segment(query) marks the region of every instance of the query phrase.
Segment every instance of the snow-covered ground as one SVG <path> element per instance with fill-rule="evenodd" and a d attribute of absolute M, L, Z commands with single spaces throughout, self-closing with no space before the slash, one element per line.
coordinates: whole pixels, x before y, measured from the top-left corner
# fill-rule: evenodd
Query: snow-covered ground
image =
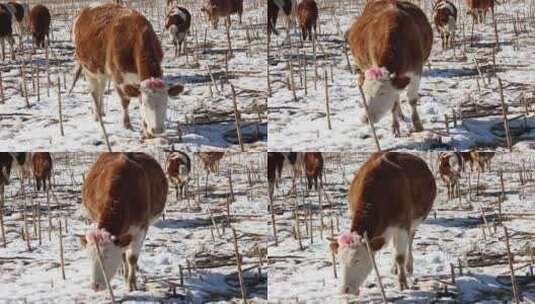
<path fill-rule="evenodd" d="M 257 0 L 244 0 L 243 25 L 238 24 L 237 15 L 233 15 L 230 33 L 234 56 L 228 59 L 228 76 L 225 69 L 226 54 L 228 47 L 224 23 L 221 19 L 218 29 L 214 30 L 201 10 L 202 1 L 184 0 L 178 2 L 192 13 L 191 34 L 188 38 L 188 56 L 174 57 L 174 48 L 165 36 L 161 36 L 165 54 L 162 66 L 166 83 L 182 82 L 186 90 L 177 97 L 170 98 L 165 136 L 152 140 L 143 141 L 141 116 L 138 99 L 131 99 L 130 114 L 133 130 L 124 129 L 122 125 L 122 109 L 119 97 L 113 88 L 105 95 L 105 113 L 104 122 L 113 150 L 146 150 L 152 145 L 164 146 L 173 145 L 178 149 L 190 151 L 207 150 L 239 150 L 235 129 L 231 83 L 236 89 L 238 108 L 241 112 L 241 122 L 247 150 L 266 150 L 267 140 L 265 67 L 266 63 L 265 24 L 265 2 Z M 45 3 L 53 14 L 51 41 L 50 67 L 47 66 L 43 49 L 30 57 L 31 39 L 24 41 L 25 54 L 23 59 L 19 51 L 16 60 L 7 59 L 0 64 L 4 93 L 5 104 L 0 104 L 0 146 L 5 150 L 102 151 L 107 149 L 99 125 L 91 116 L 92 99 L 83 76 L 72 93 L 68 94 L 72 81 L 76 62 L 73 57 L 74 46 L 71 40 L 71 28 L 73 19 L 81 7 L 88 5 L 91 1 L 71 1 L 52 1 Z M 158 35 L 162 35 L 165 19 L 165 0 L 143 1 L 129 1 L 150 20 Z M 58 75 L 61 80 L 62 109 L 65 137 L 60 135 L 58 107 Z M 20 88 L 22 63 L 25 72 L 30 108 L 28 109 Z M 37 96 L 37 66 L 40 72 L 40 101 Z M 210 92 L 211 80 L 209 66 L 217 87 Z M 51 84 L 49 90 L 47 83 L 47 70 L 50 74 Z"/>
<path fill-rule="evenodd" d="M 386 247 L 375 256 L 387 297 L 395 303 L 501 303 L 513 301 L 503 226 L 495 225 L 498 211 L 498 198 L 501 192 L 498 171 L 503 169 L 504 185 L 506 198 L 502 205 L 503 224 L 508 228 L 511 248 L 514 258 L 515 273 L 521 295 L 527 300 L 535 301 L 535 276 L 529 276 L 529 244 L 534 247 L 535 215 L 535 183 L 533 179 L 535 154 L 499 154 L 493 159 L 492 170 L 481 174 L 478 195 L 475 189 L 477 174 L 471 176 L 471 195 L 468 194 L 468 174 L 464 174 L 462 181 L 462 198 L 448 201 L 446 187 L 437 179 L 438 193 L 431 215 L 418 227 L 413 248 L 415 270 L 409 284 L 411 290 L 399 291 L 396 277 L 389 272 L 393 259 L 390 246 Z M 336 236 L 349 228 L 351 222 L 346 203 L 346 193 L 354 173 L 370 155 L 365 153 L 324 153 L 326 172 L 325 193 L 322 197 L 324 230 L 322 240 L 320 228 L 321 215 L 317 192 L 313 191 L 303 198 L 302 185 L 298 186 L 298 197 L 287 195 L 292 183 L 289 168 L 285 169 L 280 187 L 275 192 L 274 206 L 279 245 L 275 246 L 273 236 L 269 241 L 269 252 L 268 299 L 274 303 L 354 303 L 357 298 L 338 295 L 338 280 L 334 278 L 332 263 L 327 237 Z M 372 271 L 361 289 L 360 303 L 381 303 L 382 298 L 376 278 Z M 295 228 L 294 206 L 298 204 L 303 251 L 293 235 Z M 435 168 L 437 153 L 421 153 L 420 156 L 426 160 L 430 167 Z M 490 231 L 483 232 L 484 224 L 480 209 L 484 210 Z M 456 283 L 452 285 L 450 273 L 450 264 L 455 265 Z M 524 185 L 520 184 L 520 166 L 525 167 Z M 313 229 L 313 240 L 310 239 L 310 211 L 312 211 Z M 462 276 L 458 267 L 460 262 L 462 266 Z"/>
<path fill-rule="evenodd" d="M 116 300 L 121 302 L 170 303 L 241 302 L 240 284 L 238 280 L 232 230 L 224 225 L 227 221 L 226 200 L 230 192 L 227 174 L 231 170 L 235 201 L 230 203 L 230 221 L 238 236 L 238 246 L 243 259 L 243 269 L 247 293 L 251 303 L 266 302 L 267 296 L 266 241 L 268 233 L 265 177 L 266 159 L 265 154 L 257 153 L 228 154 L 222 159 L 220 174 L 209 176 L 207 197 L 205 197 L 204 170 L 195 157 L 189 200 L 176 201 L 174 187 L 169 192 L 165 217 L 150 227 L 140 257 L 137 285 L 140 290 L 128 293 L 123 278 L 118 273 L 111 281 Z M 76 234 L 83 234 L 90 226 L 85 215 L 85 209 L 81 203 L 80 190 L 83 177 L 96 158 L 97 154 L 53 154 L 55 167 L 53 192 L 57 198 L 51 200 L 50 213 L 47 208 L 45 193 L 34 193 L 27 185 L 26 213 L 32 251 L 28 251 L 26 243 L 20 235 L 24 226 L 23 215 L 23 198 L 14 195 L 20 187 L 19 181 L 14 179 L 6 189 L 6 207 L 4 215 L 8 248 L 4 248 L 0 239 L 0 303 L 110 303 L 108 292 L 94 293 L 90 287 L 90 264 L 85 252 L 80 246 Z M 62 279 L 60 267 L 59 233 L 58 224 L 60 220 L 63 225 L 63 236 L 66 281 Z M 36 204 L 40 204 L 42 240 L 40 245 L 34 224 L 33 210 Z M 183 269 L 184 288 L 180 286 L 179 264 Z M 49 215 L 53 224 L 52 236 L 49 241 Z M 164 153 L 157 153 L 156 157 L 162 163 L 164 159 Z M 213 227 L 211 214 L 220 234 Z M 260 258 L 263 266 L 258 267 Z M 188 272 L 188 263 L 192 266 Z"/>
<path fill-rule="evenodd" d="M 296 31 L 292 36 L 293 48 L 284 43 L 286 36 L 283 22 L 278 23 L 282 35 L 274 37 L 269 61 L 272 85 L 272 95 L 269 99 L 269 151 L 316 151 L 375 150 L 375 144 L 368 125 L 361 123 L 359 118 L 364 111 L 360 104 L 361 97 L 356 84 L 356 75 L 350 72 L 344 50 L 344 33 L 359 14 L 365 1 L 325 0 L 318 2 L 320 6 L 320 30 L 317 54 L 317 89 L 314 84 L 315 74 L 312 45 L 308 40 L 302 48 Z M 463 1 L 455 0 L 458 11 L 458 37 L 455 49 L 442 50 L 440 37 L 434 28 L 434 42 L 429 64 L 425 66 L 420 89 L 420 99 L 418 109 L 425 132 L 409 134 L 411 120 L 401 123 L 402 138 L 395 138 L 391 131 L 391 114 L 386 115 L 376 126 L 377 132 L 382 148 L 427 150 L 435 149 L 487 147 L 502 149 L 506 146 L 503 134 L 500 97 L 497 78 L 491 76 L 493 72 L 493 48 L 495 39 L 493 23 L 489 13 L 485 24 L 475 26 L 471 37 L 472 22 L 466 14 L 466 7 Z M 500 44 L 495 58 L 497 75 L 502 79 L 504 99 L 509 111 L 508 119 L 517 118 L 525 113 L 524 103 L 534 103 L 535 63 L 535 41 L 532 34 L 535 24 L 533 17 L 534 1 L 502 1 L 496 8 L 497 27 Z M 530 105 L 530 113 L 526 121 L 521 117 L 511 122 L 514 143 L 517 150 L 532 149 L 533 129 L 535 122 L 532 117 L 533 110 Z M 332 131 L 327 128 L 324 79 L 324 71 L 328 74 L 328 86 Z M 294 63 L 295 99 L 289 83 L 289 61 Z M 418 1 L 431 22 L 432 0 Z M 405 116 L 410 117 L 410 107 L 402 94 L 402 109 Z M 449 116 L 449 135 L 445 126 L 445 113 Z M 458 118 L 455 125 L 452 118 L 454 110 Z M 349 60 L 353 66 L 353 58 L 348 50 Z M 476 60 L 483 79 L 479 75 Z M 306 78 L 304 72 L 306 59 Z M 305 94 L 305 78 L 307 90 Z"/>

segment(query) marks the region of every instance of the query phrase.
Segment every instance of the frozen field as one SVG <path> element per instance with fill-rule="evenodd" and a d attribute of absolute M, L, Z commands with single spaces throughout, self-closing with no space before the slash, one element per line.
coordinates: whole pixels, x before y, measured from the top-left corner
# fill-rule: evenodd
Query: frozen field
<path fill-rule="evenodd" d="M 533 131 L 533 110 L 535 74 L 535 41 L 532 34 L 535 24 L 535 1 L 502 1 L 496 8 L 497 29 L 499 38 L 499 48 L 493 65 L 493 51 L 496 39 L 490 12 L 485 24 L 476 24 L 471 35 L 473 21 L 466 14 L 466 7 L 463 1 L 451 0 L 458 7 L 457 40 L 454 49 L 442 50 L 440 37 L 433 25 L 434 41 L 432 52 L 422 78 L 418 110 L 424 126 L 424 132 L 410 134 L 410 108 L 403 93 L 402 98 L 402 110 L 408 120 L 401 123 L 401 138 L 395 138 L 391 131 L 392 119 L 390 113 L 375 125 L 382 148 L 407 149 L 489 148 L 502 149 L 506 147 L 498 80 L 493 76 L 494 70 L 502 81 L 504 100 L 508 107 L 508 115 L 515 149 L 520 150 L 532 149 Z M 280 36 L 273 37 L 269 63 L 271 72 L 272 94 L 269 100 L 269 149 L 273 151 L 316 151 L 375 150 L 375 144 L 368 125 L 360 122 L 359 118 L 364 111 L 360 104 L 361 96 L 356 85 L 357 76 L 350 71 L 344 50 L 344 33 L 361 12 L 364 1 L 359 2 L 342 0 L 320 0 L 320 26 L 317 49 L 317 78 L 312 45 L 308 40 L 302 48 L 297 31 L 292 36 L 292 48 L 287 42 L 283 21 L 279 22 Z M 324 76 L 325 71 L 327 75 L 332 131 L 327 128 Z M 418 2 L 432 23 L 432 0 Z M 290 68 L 288 62 L 292 62 L 295 88 L 295 98 L 291 86 Z M 353 58 L 348 50 L 349 61 L 353 67 Z M 448 117 L 449 132 L 446 127 L 445 113 Z"/>
<path fill-rule="evenodd" d="M 140 256 L 137 285 L 140 290 L 128 293 L 122 276 L 118 273 L 111 281 L 116 301 L 123 303 L 175 303 L 236 302 L 241 301 L 232 230 L 227 226 L 228 220 L 237 233 L 239 250 L 243 261 L 242 267 L 249 303 L 266 303 L 267 296 L 266 241 L 268 233 L 265 176 L 265 155 L 258 153 L 244 154 L 228 154 L 221 160 L 220 173 L 209 177 L 207 192 L 205 197 L 204 170 L 195 157 L 189 198 L 176 202 L 174 187 L 169 190 L 165 218 L 151 225 Z M 4 214 L 7 241 L 6 248 L 0 242 L 0 303 L 110 303 L 108 291 L 94 293 L 90 286 L 90 262 L 80 245 L 76 235 L 85 233 L 90 226 L 81 203 L 80 193 L 82 180 L 97 154 L 75 154 L 54 154 L 55 168 L 54 172 L 55 186 L 52 191 L 57 199 L 52 198 L 48 210 L 45 193 L 34 193 L 30 187 L 26 186 L 26 215 L 31 251 L 28 251 L 27 244 L 22 238 L 24 201 L 21 196 L 15 196 L 21 184 L 15 179 L 6 189 L 6 206 Z M 63 240 L 66 280 L 62 279 L 60 264 L 59 229 L 60 220 L 63 228 Z M 230 203 L 228 218 L 226 201 L 230 194 L 228 178 L 228 172 L 232 172 L 232 182 L 235 201 Z M 155 156 L 161 163 L 165 157 L 162 153 Z M 180 265 L 182 269 L 183 287 L 181 283 Z M 49 226 L 49 218 L 53 226 Z"/>
<path fill-rule="evenodd" d="M 165 1 L 138 1 L 127 1 L 147 17 L 162 40 L 165 55 L 162 66 L 165 80 L 168 84 L 179 82 L 184 84 L 185 90 L 182 94 L 169 100 L 168 115 L 165 136 L 151 140 L 143 140 L 141 114 L 137 98 L 131 100 L 130 113 L 133 130 L 122 128 L 122 107 L 118 96 L 112 85 L 105 95 L 105 112 L 104 123 L 113 150 L 147 150 L 150 145 L 166 146 L 173 145 L 178 149 L 189 151 L 208 150 L 238 150 L 231 83 L 235 87 L 238 109 L 241 114 L 241 126 L 246 150 L 251 151 L 265 150 L 267 143 L 266 91 L 265 70 L 266 61 L 265 48 L 265 2 L 257 0 L 244 0 L 243 24 L 239 25 L 237 15 L 233 15 L 230 31 L 233 56 L 226 56 L 228 49 L 226 30 L 222 19 L 218 29 L 214 30 L 201 10 L 202 1 L 184 0 L 178 2 L 192 13 L 191 35 L 187 37 L 188 55 L 175 58 L 173 46 L 162 32 L 165 20 Z M 93 103 L 86 81 L 81 78 L 72 93 L 68 94 L 75 73 L 74 46 L 71 40 L 71 23 L 81 7 L 88 5 L 91 1 L 71 0 L 67 1 L 45 1 L 52 13 L 50 61 L 48 66 L 44 50 L 38 50 L 36 54 L 30 54 L 31 38 L 24 41 L 24 56 L 19 49 L 16 60 L 7 59 L 0 66 L 4 91 L 4 104 L 0 104 L 0 146 L 5 150 L 102 151 L 107 149 L 99 124 L 93 120 L 91 113 Z M 60 80 L 64 129 L 65 136 L 60 135 L 58 107 L 58 75 Z M 21 65 L 24 72 L 30 108 L 28 108 L 21 89 Z M 47 79 L 50 74 L 50 87 Z"/>
<path fill-rule="evenodd" d="M 393 258 L 390 246 L 386 247 L 375 256 L 388 299 L 396 303 L 510 303 L 513 299 L 503 227 L 498 224 L 498 197 L 502 193 L 497 170 L 503 170 L 505 197 L 502 207 L 502 222 L 508 229 L 517 283 L 521 294 L 527 303 L 535 301 L 535 276 L 529 274 L 530 256 L 528 252 L 529 244 L 533 245 L 535 226 L 535 182 L 533 178 L 535 160 L 532 155 L 520 154 L 501 154 L 494 158 L 491 172 L 481 173 L 478 192 L 476 189 L 477 173 L 471 176 L 471 191 L 468 191 L 467 173 L 463 175 L 461 199 L 448 201 L 446 189 L 443 183 L 437 179 L 438 194 L 433 210 L 417 231 L 413 249 L 415 267 L 413 276 L 409 280 L 410 289 L 400 293 L 397 284 L 397 277 L 389 273 Z M 275 191 L 274 206 L 279 245 L 275 246 L 273 236 L 269 241 L 269 257 L 270 261 L 268 289 L 270 303 L 357 303 L 357 298 L 338 295 L 339 280 L 334 278 L 331 255 L 327 238 L 349 229 L 351 221 L 348 213 L 346 194 L 354 173 L 367 158 L 368 154 L 326 153 L 324 157 L 326 168 L 326 183 L 322 197 L 323 207 L 318 204 L 318 195 L 314 190 L 306 197 L 300 189 L 296 198 L 294 194 L 287 195 L 292 184 L 289 169 L 283 173 L 284 178 L 279 189 Z M 373 271 L 361 288 L 360 303 L 382 303 L 382 296 Z M 298 207 L 302 248 L 294 236 L 295 226 L 295 203 Z M 419 154 L 435 168 L 437 153 Z M 455 268 L 455 285 L 451 280 L 451 263 Z M 524 167 L 522 186 L 519 179 L 522 163 Z M 484 223 L 481 210 L 483 210 L 488 224 L 488 229 Z M 311 236 L 310 217 L 313 223 Z M 323 216 L 323 233 L 321 222 Z"/>

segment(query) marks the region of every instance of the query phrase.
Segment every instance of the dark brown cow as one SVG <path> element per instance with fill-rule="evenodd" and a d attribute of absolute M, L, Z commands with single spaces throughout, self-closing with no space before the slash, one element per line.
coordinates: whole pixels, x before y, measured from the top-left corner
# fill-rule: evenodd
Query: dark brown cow
<path fill-rule="evenodd" d="M 145 153 L 104 153 L 97 160 L 89 172 L 83 186 L 82 193 L 83 202 L 92 221 L 97 227 L 80 237 L 81 244 L 88 250 L 92 265 L 92 286 L 94 290 L 99 291 L 106 288 L 104 275 L 99 264 L 97 252 L 97 244 L 100 251 L 107 279 L 111 280 L 119 267 L 122 258 L 129 291 L 136 290 L 136 274 L 137 262 L 149 226 L 163 213 L 168 191 L 168 183 L 162 168 L 155 159 Z"/>
<path fill-rule="evenodd" d="M 82 9 L 74 22 L 73 31 L 73 37 L 75 44 L 75 54 L 89 84 L 96 107 L 94 114 L 95 120 L 99 119 L 98 110 L 104 115 L 101 103 L 108 79 L 111 77 L 119 94 L 123 108 L 123 124 L 125 128 L 132 129 L 128 109 L 131 97 L 139 97 L 140 101 L 143 120 L 143 132 L 145 137 L 153 137 L 157 134 L 163 133 L 168 103 L 168 96 L 175 96 L 184 90 L 180 83 L 170 87 L 162 80 L 163 75 L 161 64 L 163 57 L 163 53 L 160 42 L 149 21 L 137 11 L 114 4 L 102 4 Z"/>
<path fill-rule="evenodd" d="M 13 47 L 15 43 L 13 36 L 12 23 L 12 16 L 5 6 L 0 6 L 0 41 L 2 52 L 2 60 L 5 60 L 5 43 L 6 39 L 9 44 L 11 52 L 12 58 L 14 61 L 15 57 L 14 49 Z"/>
<path fill-rule="evenodd" d="M 433 19 L 437 30 L 441 36 L 442 44 L 443 49 L 453 46 L 454 37 L 455 37 L 457 14 L 457 9 L 454 4 L 447 0 L 439 0 L 434 4 L 433 9 Z"/>
<path fill-rule="evenodd" d="M 32 169 L 36 184 L 37 191 L 40 191 L 42 186 L 43 191 L 47 191 L 51 186 L 50 178 L 51 179 L 53 165 L 52 160 L 50 153 L 46 152 L 35 152 L 32 155 L 31 163 L 32 161 Z M 48 187 L 46 186 L 48 181 Z"/>
<path fill-rule="evenodd" d="M 230 27 L 230 15 L 238 13 L 239 19 L 239 23 L 242 24 L 243 4 L 243 0 L 206 0 L 204 6 L 200 9 L 207 14 L 209 21 L 213 24 L 213 28 L 217 30 L 219 18 L 226 18 L 226 21 Z"/>
<path fill-rule="evenodd" d="M 35 6 L 31 9 L 29 18 L 30 24 L 30 29 L 32 34 L 33 40 L 35 47 L 40 48 L 45 48 L 45 38 L 48 38 L 50 29 L 51 17 L 50 13 L 47 7 L 39 4 Z M 49 39 L 47 39 L 46 43 L 49 43 Z"/>
<path fill-rule="evenodd" d="M 316 39 L 312 35 L 312 30 L 314 30 L 314 36 L 316 35 L 317 27 L 318 15 L 319 17 L 318 6 L 314 0 L 304 0 L 297 5 L 297 17 L 299 25 L 301 29 L 302 35 L 303 40 L 306 40 L 308 35 L 309 40 Z"/>
<path fill-rule="evenodd" d="M 423 127 L 417 111 L 418 93 L 423 67 L 430 54 L 433 42 L 433 32 L 426 16 L 418 6 L 406 1 L 380 0 L 368 2 L 361 16 L 355 21 L 347 34 L 347 38 L 355 61 L 359 69 L 358 85 L 362 87 L 365 96 L 368 103 L 370 117 L 362 116 L 362 122 L 369 121 L 376 122 L 390 110 L 393 116 L 393 132 L 396 136 L 400 136 L 399 124 L 400 110 L 399 96 L 402 90 L 406 89 L 408 98 L 412 109 L 412 117 L 413 131 L 422 131 Z"/>
<path fill-rule="evenodd" d="M 459 183 L 461 177 L 462 165 L 463 160 L 459 153 L 453 152 L 447 153 L 440 153 L 438 160 L 438 171 L 439 175 L 443 181 L 446 185 L 448 190 L 448 200 L 460 196 L 460 192 Z"/>
<path fill-rule="evenodd" d="M 285 157 L 283 153 L 277 152 L 268 152 L 267 171 L 268 178 L 269 196 L 272 200 L 274 190 L 277 185 L 282 175 L 282 171 L 284 163 Z"/>
<path fill-rule="evenodd" d="M 167 174 L 169 181 L 175 186 L 176 192 L 176 197 L 177 201 L 184 196 L 184 194 L 188 193 L 184 191 L 187 186 L 189 179 L 189 175 L 191 171 L 191 162 L 189 156 L 185 153 L 180 151 L 176 151 L 169 154 L 166 160 L 165 170 Z"/>
<path fill-rule="evenodd" d="M 457 152 L 460 157 L 462 161 L 461 165 L 463 173 L 464 172 L 465 172 L 467 164 L 470 163 L 470 167 L 472 168 L 472 161 L 470 155 L 470 151 L 465 151 L 461 152 Z"/>
<path fill-rule="evenodd" d="M 169 12 L 166 19 L 165 28 L 166 31 L 170 37 L 171 41 L 175 47 L 175 58 L 182 50 L 182 45 L 183 45 L 190 28 L 191 22 L 191 15 L 187 9 L 178 6 L 174 6 Z"/>
<path fill-rule="evenodd" d="M 472 16 L 474 24 L 485 23 L 486 19 L 486 15 L 488 10 L 494 11 L 494 0 L 465 0 L 465 3 L 468 8 L 467 14 Z"/>
<path fill-rule="evenodd" d="M 321 152 L 306 152 L 303 156 L 303 164 L 305 172 L 307 179 L 307 189 L 310 190 L 314 185 L 315 190 L 318 190 L 318 178 L 321 187 L 322 186 L 323 164 L 323 158 Z"/>
<path fill-rule="evenodd" d="M 373 154 L 359 170 L 353 180 L 348 193 L 348 198 L 352 216 L 352 224 L 349 232 L 343 233 L 337 241 L 331 241 L 330 248 L 338 255 L 342 270 L 342 278 L 341 293 L 347 293 L 358 294 L 359 288 L 373 268 L 363 237 L 365 233 L 370 241 L 370 246 L 375 253 L 392 239 L 394 250 L 394 269 L 397 273 L 400 289 L 408 288 L 406 273 L 412 274 L 413 268 L 412 244 L 417 226 L 426 218 L 432 208 L 436 193 L 436 184 L 432 173 L 425 162 L 420 158 L 407 153 L 385 152 L 379 152 Z"/>

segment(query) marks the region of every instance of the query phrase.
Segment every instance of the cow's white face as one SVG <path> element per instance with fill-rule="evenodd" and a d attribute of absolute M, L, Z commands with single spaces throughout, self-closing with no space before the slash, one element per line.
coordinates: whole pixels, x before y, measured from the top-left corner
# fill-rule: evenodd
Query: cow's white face
<path fill-rule="evenodd" d="M 130 243 L 131 239 L 129 235 L 118 238 L 112 235 L 104 229 L 98 229 L 87 233 L 87 234 L 81 238 L 81 243 L 86 249 L 91 260 L 91 269 L 92 279 L 91 286 L 94 291 L 101 291 L 107 288 L 106 287 L 105 278 L 98 257 L 96 244 L 98 243 L 102 262 L 105 273 L 110 282 L 122 261 L 122 255 L 126 246 Z"/>
<path fill-rule="evenodd" d="M 368 104 L 369 118 L 374 123 L 378 122 L 386 113 L 392 109 L 396 100 L 399 95 L 399 91 L 395 89 L 391 82 L 391 76 L 385 68 L 374 67 L 367 70 L 364 75 L 364 80 L 361 85 Z M 361 121 L 366 122 L 368 118 L 365 113 Z"/>
<path fill-rule="evenodd" d="M 143 119 L 143 127 L 145 136 L 149 137 L 153 137 L 157 134 L 163 133 L 165 128 L 166 114 L 168 102 L 168 89 L 166 85 L 162 80 L 150 78 L 141 82 L 140 87 L 141 108 Z"/>
<path fill-rule="evenodd" d="M 340 293 L 359 295 L 359 288 L 365 280 L 372 269 L 372 263 L 365 244 L 356 232 L 346 233 L 342 234 L 335 245 L 341 268 L 341 284 L 339 289 Z"/>

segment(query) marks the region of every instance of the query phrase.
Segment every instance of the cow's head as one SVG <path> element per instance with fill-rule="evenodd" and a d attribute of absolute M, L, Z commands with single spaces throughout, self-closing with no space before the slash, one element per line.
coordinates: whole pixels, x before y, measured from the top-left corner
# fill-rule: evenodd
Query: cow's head
<path fill-rule="evenodd" d="M 340 292 L 345 293 L 359 295 L 359 287 L 360 287 L 372 269 L 372 262 L 365 243 L 363 239 L 355 232 L 345 232 L 336 240 L 332 240 L 330 244 L 330 248 L 338 257 L 341 267 L 341 279 Z M 385 240 L 381 237 L 375 238 L 370 241 L 370 246 L 373 251 L 379 250 L 384 244 Z"/>
<path fill-rule="evenodd" d="M 365 115 L 361 118 L 364 123 L 369 119 L 374 123 L 380 120 L 382 116 L 391 110 L 400 93 L 410 82 L 410 78 L 406 76 L 392 74 L 384 67 L 371 67 L 363 73 L 360 73 L 357 83 L 362 89 L 367 101 L 369 110 L 369 118 Z"/>
<path fill-rule="evenodd" d="M 166 115 L 169 96 L 176 96 L 182 92 L 184 88 L 182 84 L 178 83 L 172 86 L 165 85 L 165 82 L 158 78 L 151 78 L 142 81 L 139 85 L 127 85 L 123 86 L 123 89 L 126 94 L 131 97 L 140 97 L 140 101 L 143 120 L 143 126 L 144 136 L 148 138 L 152 138 L 164 132 L 165 128 Z"/>
<path fill-rule="evenodd" d="M 102 261 L 102 265 L 105 271 L 106 276 L 110 281 L 115 274 L 122 260 L 122 255 L 126 246 L 130 244 L 132 240 L 132 236 L 129 234 L 125 234 L 118 236 L 114 236 L 104 229 L 97 229 L 79 237 L 81 245 L 87 250 L 92 264 L 92 281 L 91 285 L 93 290 L 98 291 L 104 290 L 106 287 L 104 274 L 101 267 L 98 256 L 96 244 L 98 244 L 100 251 L 100 257 Z"/>

